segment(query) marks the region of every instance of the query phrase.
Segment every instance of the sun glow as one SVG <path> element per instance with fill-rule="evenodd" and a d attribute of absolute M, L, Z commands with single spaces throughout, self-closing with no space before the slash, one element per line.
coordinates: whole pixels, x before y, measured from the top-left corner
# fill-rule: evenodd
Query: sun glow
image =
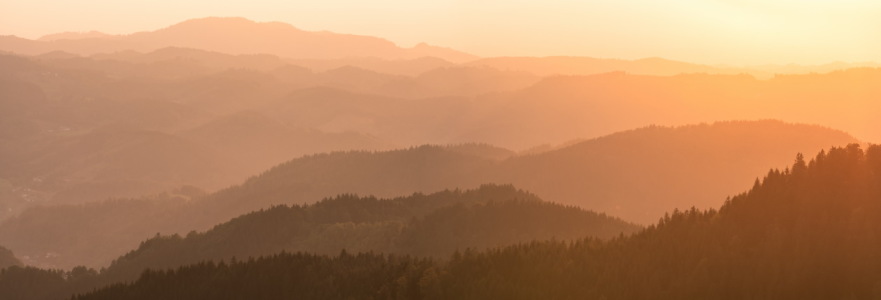
<path fill-rule="evenodd" d="M 415 1 L 389 0 L 365 2 L 337 0 L 306 3 L 268 0 L 224 2 L 174 1 L 95 1 L 59 2 L 44 0 L 0 2 L 0 34 L 15 35 L 31 38 L 62 31 L 100 31 L 122 34 L 162 27 L 191 18 L 210 16 L 240 16 L 259 21 L 282 21 L 307 30 L 322 30 L 385 37 L 403 46 L 410 46 L 422 42 L 455 48 L 481 56 L 535 56 L 570 55 L 633 59 L 645 57 L 662 57 L 710 64 L 825 63 L 836 61 L 881 61 L 881 28 L 875 19 L 881 10 L 881 2 L 865 0 L 833 1 L 757 0 L 605 1 L 548 0 L 544 1 Z"/>

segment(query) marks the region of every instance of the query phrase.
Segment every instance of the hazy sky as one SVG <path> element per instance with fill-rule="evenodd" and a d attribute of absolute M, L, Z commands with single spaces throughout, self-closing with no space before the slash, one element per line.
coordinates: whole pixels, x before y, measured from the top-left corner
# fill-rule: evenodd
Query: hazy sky
<path fill-rule="evenodd" d="M 881 0 L 540 0 L 461 0 L 439 1 L 402 0 L 325 0 L 321 1 L 259 0 L 237 1 L 174 0 L 81 0 L 77 1 L 23 0 L 0 0 L 0 34 L 35 38 L 45 34 L 67 31 L 99 31 L 118 34 L 157 29 L 188 19 L 211 16 L 241 16 L 257 21 L 282 21 L 306 30 L 322 30 L 382 37 L 407 47 L 423 41 L 435 45 L 447 46 L 482 56 L 530 56 L 571 55 L 630 59 L 648 57 L 659 57 L 711 64 L 824 63 L 835 61 L 881 61 Z"/>

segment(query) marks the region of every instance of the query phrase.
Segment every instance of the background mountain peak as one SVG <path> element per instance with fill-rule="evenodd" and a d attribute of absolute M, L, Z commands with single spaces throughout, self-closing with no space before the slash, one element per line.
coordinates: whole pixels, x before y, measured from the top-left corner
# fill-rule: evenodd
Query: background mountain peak
<path fill-rule="evenodd" d="M 258 22 L 242 17 L 213 17 L 208 17 L 189 19 L 155 31 L 196 30 L 208 31 L 227 30 L 243 30 L 247 29 L 258 30 L 265 30 L 270 28 L 282 30 L 303 31 L 290 24 L 279 22 Z"/>
<path fill-rule="evenodd" d="M 91 55 L 101 53 L 110 53 L 128 50 L 148 52 L 167 47 L 183 47 L 232 54 L 270 54 L 285 58 L 302 59 L 337 59 L 363 57 L 370 57 L 391 60 L 414 59 L 424 57 L 434 57 L 453 62 L 462 62 L 474 60 L 476 56 L 447 48 L 431 46 L 423 43 L 411 48 L 401 47 L 390 41 L 379 37 L 336 33 L 325 31 L 304 31 L 284 22 L 257 22 L 241 17 L 206 17 L 186 20 L 164 28 L 153 31 L 146 31 L 123 35 L 109 35 L 94 31 L 85 33 L 63 33 L 47 35 L 37 40 L 19 39 L 8 39 L 0 41 L 0 50 L 19 54 L 36 55 L 53 51 L 63 51 L 81 55 Z"/>

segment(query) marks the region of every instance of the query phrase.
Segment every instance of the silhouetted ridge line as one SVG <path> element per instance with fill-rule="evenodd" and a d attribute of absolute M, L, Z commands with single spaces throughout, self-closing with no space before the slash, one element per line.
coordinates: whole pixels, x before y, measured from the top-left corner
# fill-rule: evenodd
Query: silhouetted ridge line
<path fill-rule="evenodd" d="M 536 240 L 572 240 L 590 236 L 606 239 L 635 232 L 639 227 L 612 217 L 574 207 L 544 202 L 534 195 L 510 186 L 484 185 L 474 190 L 448 190 L 431 194 L 416 193 L 410 196 L 387 199 L 341 195 L 307 205 L 276 206 L 242 215 L 202 233 L 191 232 L 184 237 L 179 235 L 156 236 L 141 243 L 138 248 L 118 258 L 108 267 L 99 272 L 79 266 L 70 271 L 46 271 L 24 268 L 12 269 L 9 274 L 0 274 L 0 294 L 22 292 L 34 286 L 3 286 L 8 282 L 13 283 L 27 274 L 52 278 L 57 275 L 69 278 L 60 281 L 35 283 L 43 286 L 46 293 L 60 297 L 112 284 L 134 280 L 147 269 L 167 269 L 207 261 L 242 260 L 284 252 L 306 252 L 325 255 L 346 252 L 395 253 L 444 259 L 458 250 L 491 248 Z"/>
<path fill-rule="evenodd" d="M 206 196 L 193 197 L 176 192 L 150 199 L 139 198 L 113 203 L 93 203 L 85 207 L 65 205 L 29 210 L 0 226 L 0 240 L 28 264 L 69 269 L 80 264 L 96 268 L 105 267 L 115 258 L 157 232 L 186 235 L 191 230 L 203 231 L 245 213 L 277 205 L 313 203 L 329 195 L 346 194 L 374 195 L 380 198 L 391 198 L 416 192 L 433 192 L 452 188 L 471 189 L 487 183 L 512 184 L 536 194 L 548 201 L 577 206 L 642 224 L 651 224 L 673 209 L 695 206 L 702 209 L 721 206 L 727 196 L 749 188 L 753 178 L 773 166 L 782 167 L 791 160 L 792 153 L 810 153 L 831 145 L 843 145 L 856 140 L 845 133 L 817 126 L 792 124 L 776 121 L 745 121 L 686 126 L 644 128 L 584 141 L 561 148 L 534 155 L 511 156 L 508 150 L 465 146 L 429 146 L 391 151 L 360 151 L 313 155 L 291 160 L 237 185 Z M 211 125 L 211 132 L 234 133 L 238 129 Z M 261 137 L 274 140 L 273 134 L 248 133 L 243 140 Z M 223 149 L 239 148 L 229 142 Z M 262 153 L 262 148 L 242 153 Z M 244 113 L 245 119 L 259 115 Z M 110 232 L 120 235 L 108 239 Z M 97 251 L 93 244 L 103 245 Z M 30 232 L 43 233 L 35 237 Z"/>
<path fill-rule="evenodd" d="M 428 56 L 435 57 L 454 62 L 461 62 L 473 60 L 475 56 L 452 49 L 421 44 L 411 48 L 400 47 L 385 39 L 367 36 L 326 32 L 313 32 L 301 30 L 289 24 L 278 22 L 257 22 L 237 17 L 210 17 L 188 20 L 154 31 L 139 32 L 125 35 L 111 35 L 93 34 L 86 38 L 70 34 L 50 35 L 46 39 L 31 40 L 14 37 L 0 37 L 0 49 L 22 54 L 35 55 L 57 50 L 83 55 L 130 50 L 145 52 L 171 46 L 193 48 L 232 54 L 271 54 L 286 58 L 305 59 L 338 59 L 356 57 L 374 57 L 386 59 L 414 59 Z"/>
<path fill-rule="evenodd" d="M 324 273 L 319 278 L 362 276 L 366 271 L 377 278 L 390 278 L 371 282 L 345 280 L 332 287 L 313 277 L 293 277 L 289 274 L 303 269 L 289 260 L 303 255 L 286 254 L 227 265 L 203 264 L 166 271 L 146 272 L 137 282 L 102 289 L 76 299 L 110 299 L 123 296 L 135 299 L 186 295 L 194 299 L 208 299 L 216 293 L 243 295 L 272 291 L 274 297 L 296 297 L 306 293 L 274 288 L 289 285 L 314 287 L 309 293 L 353 292 L 363 296 L 407 295 L 414 299 L 454 298 L 459 299 L 530 299 L 543 298 L 566 299 L 601 298 L 623 299 L 664 298 L 687 299 L 733 299 L 756 298 L 794 299 L 866 299 L 879 296 L 881 277 L 876 271 L 881 267 L 881 237 L 876 229 L 881 223 L 881 146 L 870 146 L 865 150 L 855 144 L 822 152 L 808 163 L 799 154 L 790 169 L 771 171 L 749 191 L 734 197 L 720 209 L 675 211 L 640 233 L 606 242 L 590 239 L 573 242 L 536 242 L 481 252 L 469 251 L 454 254 L 449 263 L 369 254 L 308 257 L 317 267 L 326 270 L 345 263 L 347 267 Z M 254 280 L 242 277 L 246 270 L 260 270 L 271 279 L 260 281 L 266 289 L 245 284 Z M 401 273 L 401 266 L 409 266 L 408 272 Z M 359 262 L 350 261 L 352 257 L 361 258 Z M 264 268 L 286 266 L 272 270 Z"/>

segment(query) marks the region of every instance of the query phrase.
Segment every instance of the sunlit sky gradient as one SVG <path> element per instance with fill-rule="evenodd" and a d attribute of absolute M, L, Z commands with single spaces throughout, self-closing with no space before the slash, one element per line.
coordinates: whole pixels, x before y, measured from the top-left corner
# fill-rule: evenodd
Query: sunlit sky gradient
<path fill-rule="evenodd" d="M 456 0 L 444 1 L 376 0 L 370 1 L 350 0 L 296 1 L 266 0 L 231 1 L 177 0 L 84 0 L 78 1 L 24 0 L 0 0 L 0 34 L 36 38 L 49 33 L 96 30 L 116 34 L 159 29 L 188 19 L 212 16 L 239 16 L 258 21 L 281 21 L 306 30 L 322 30 L 382 37 L 407 47 L 423 42 L 450 47 L 482 56 L 534 56 L 567 55 L 631 59 L 649 57 L 657 57 L 712 64 L 752 65 L 775 63 L 821 64 L 835 61 L 856 62 L 881 61 L 881 0 L 594 0 Z"/>

